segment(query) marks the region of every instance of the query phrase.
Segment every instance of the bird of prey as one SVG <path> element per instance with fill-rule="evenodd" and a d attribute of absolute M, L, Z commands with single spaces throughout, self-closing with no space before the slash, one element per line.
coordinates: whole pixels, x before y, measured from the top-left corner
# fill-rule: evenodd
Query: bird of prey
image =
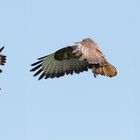
<path fill-rule="evenodd" d="M 117 71 L 115 67 L 108 62 L 103 53 L 96 42 L 89 38 L 85 38 L 87 39 L 84 39 L 80 42 L 75 43 L 73 46 L 67 46 L 57 51 L 56 52 L 40 58 L 38 58 L 38 61 L 32 64 L 33 68 L 29 71 L 35 72 L 34 76 L 39 75 L 39 80 L 43 78 L 47 79 L 48 78 L 53 78 L 63 76 L 66 74 L 68 75 L 69 74 L 77 73 L 77 74 L 81 72 L 86 71 L 89 69 L 91 69 L 95 77 L 99 74 L 104 76 L 113 77 L 117 75 Z"/>
<path fill-rule="evenodd" d="M 4 65 L 6 62 L 6 56 L 1 54 L 0 55 L 0 65 Z M 3 46 L 1 49 L 0 47 L 0 54 L 4 48 Z M 2 72 L 1 68 L 0 70 L 0 74 Z"/>

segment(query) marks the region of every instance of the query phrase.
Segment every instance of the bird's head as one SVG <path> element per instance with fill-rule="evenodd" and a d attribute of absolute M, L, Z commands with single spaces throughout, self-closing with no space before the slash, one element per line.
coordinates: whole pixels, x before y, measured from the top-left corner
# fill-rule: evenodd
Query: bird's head
<path fill-rule="evenodd" d="M 82 40 L 81 43 L 82 44 L 87 45 L 85 46 L 89 46 L 93 44 L 96 44 L 96 42 L 95 42 L 90 38 L 86 38 Z"/>

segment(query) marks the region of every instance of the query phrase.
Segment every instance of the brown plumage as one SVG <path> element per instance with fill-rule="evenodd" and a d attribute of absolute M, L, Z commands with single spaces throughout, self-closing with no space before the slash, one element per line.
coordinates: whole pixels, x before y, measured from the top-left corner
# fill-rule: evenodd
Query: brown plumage
<path fill-rule="evenodd" d="M 68 46 L 57 51 L 47 56 L 42 57 L 38 59 L 39 61 L 31 65 L 35 67 L 30 71 L 35 71 L 37 72 L 33 75 L 35 76 L 40 74 L 40 75 L 39 79 L 46 78 L 44 79 L 58 77 L 63 76 L 66 74 L 80 73 L 81 72 L 89 70 L 87 69 L 92 69 L 92 73 L 93 71 L 95 78 L 98 74 L 110 77 L 116 76 L 117 72 L 116 68 L 110 64 L 107 60 L 96 42 L 89 38 L 87 38 L 79 42 L 72 46 Z"/>
<path fill-rule="evenodd" d="M 94 65 L 92 69 L 92 73 L 93 72 L 95 77 L 99 74 L 103 75 L 104 76 L 112 77 L 116 75 L 117 73 L 116 68 L 110 64 L 108 62 L 107 64 L 102 66 Z"/>
<path fill-rule="evenodd" d="M 1 54 L 0 55 L 0 65 L 4 65 L 6 62 L 6 56 Z M 4 48 L 3 46 L 1 49 L 0 47 L 0 54 Z M 1 72 L 2 72 L 1 68 L 0 71 Z"/>

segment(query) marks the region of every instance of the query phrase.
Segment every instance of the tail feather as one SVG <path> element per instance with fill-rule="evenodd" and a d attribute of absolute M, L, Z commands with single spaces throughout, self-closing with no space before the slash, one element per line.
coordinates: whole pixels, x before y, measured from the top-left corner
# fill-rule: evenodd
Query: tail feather
<path fill-rule="evenodd" d="M 93 66 L 92 71 L 93 72 L 95 77 L 96 77 L 96 75 L 100 74 L 101 75 L 111 77 L 113 77 L 117 75 L 117 71 L 115 67 L 112 65 L 108 63 L 107 64 L 103 66 L 95 65 Z"/>

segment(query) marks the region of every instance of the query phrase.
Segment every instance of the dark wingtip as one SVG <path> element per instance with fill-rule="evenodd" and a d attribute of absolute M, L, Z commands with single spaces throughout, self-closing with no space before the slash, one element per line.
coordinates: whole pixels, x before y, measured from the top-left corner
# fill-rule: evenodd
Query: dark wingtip
<path fill-rule="evenodd" d="M 43 79 L 44 78 L 46 74 L 43 72 L 38 79 L 39 80 Z"/>
<path fill-rule="evenodd" d="M 45 77 L 46 74 L 44 72 L 41 74 L 41 73 L 43 71 L 41 67 L 42 67 L 42 63 L 45 57 L 46 58 L 47 56 L 43 56 L 43 57 L 41 57 L 36 60 L 40 60 L 32 64 L 31 64 L 31 66 L 35 66 L 30 70 L 30 72 L 33 72 L 37 70 L 37 72 L 33 75 L 34 77 L 38 75 L 41 74 L 40 77 L 37 79 L 40 80 Z M 41 69 L 39 69 L 40 67 Z M 38 69 L 39 69 L 39 70 Z"/>
<path fill-rule="evenodd" d="M 4 49 L 4 45 L 0 50 L 0 52 Z"/>
<path fill-rule="evenodd" d="M 43 60 L 41 60 L 32 64 L 30 65 L 33 66 L 34 66 L 41 63 Z"/>
<path fill-rule="evenodd" d="M 38 65 L 29 71 L 31 71 L 31 72 L 35 71 L 41 67 L 43 65 L 41 64 Z"/>
<path fill-rule="evenodd" d="M 41 60 L 49 56 L 47 55 L 42 57 L 41 57 L 36 60 Z"/>

